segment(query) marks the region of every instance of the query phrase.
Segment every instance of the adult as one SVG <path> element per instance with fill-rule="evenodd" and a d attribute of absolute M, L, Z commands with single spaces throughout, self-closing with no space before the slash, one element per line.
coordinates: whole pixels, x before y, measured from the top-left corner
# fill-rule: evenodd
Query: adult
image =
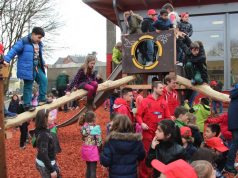
<path fill-rule="evenodd" d="M 61 97 L 65 95 L 65 92 L 67 88 L 67 86 L 69 82 L 69 76 L 68 76 L 66 71 L 62 71 L 57 77 L 56 82 L 56 88 L 58 92 L 58 97 Z M 68 110 L 67 105 L 66 103 L 64 106 L 64 111 L 66 112 Z"/>
<path fill-rule="evenodd" d="M 143 91 L 144 90 L 140 89 L 137 91 L 138 95 L 136 97 L 135 101 L 136 100 L 135 104 L 136 102 L 136 107 L 138 110 L 138 106 L 139 107 L 141 103 L 144 98 L 143 97 Z"/>
<path fill-rule="evenodd" d="M 132 89 L 130 88 L 123 88 L 121 92 L 121 98 L 117 98 L 114 103 L 113 107 L 115 112 L 116 113 L 128 116 L 128 117 L 131 121 L 133 124 L 135 121 L 135 119 L 132 112 L 130 107 L 133 97 Z"/>
<path fill-rule="evenodd" d="M 165 80 L 166 87 L 164 87 L 164 91 L 163 89 L 165 100 L 167 101 L 170 112 L 170 114 L 174 116 L 174 112 L 176 108 L 180 105 L 178 94 L 178 92 L 176 90 L 177 84 L 176 77 L 177 76 L 169 74 L 171 75 L 166 75 Z"/>
<path fill-rule="evenodd" d="M 225 168 L 225 171 L 232 173 L 237 174 L 237 171 L 234 166 L 235 161 L 237 152 L 238 150 L 238 121 L 237 117 L 238 111 L 238 85 L 237 83 L 232 91 L 231 89 L 230 96 L 231 99 L 230 104 L 228 110 L 228 128 L 230 132 L 231 130 L 232 135 L 232 139 L 230 149 L 228 153 L 227 160 Z"/>
<path fill-rule="evenodd" d="M 146 65 L 148 66 L 152 64 L 153 64 L 154 56 L 154 44 L 153 40 L 146 40 L 141 47 L 142 49 L 140 50 L 142 54 L 143 58 L 141 62 Z M 141 29 L 143 33 L 153 32 L 155 31 L 155 27 L 154 29 L 153 24 L 156 19 L 157 14 L 155 10 L 153 9 L 151 9 L 147 11 L 147 17 L 143 19 L 141 27 Z M 145 61 L 144 59 L 145 57 Z"/>
<path fill-rule="evenodd" d="M 131 34 L 138 34 L 142 33 L 141 28 L 141 22 L 143 21 L 143 17 L 142 17 L 138 14 L 136 14 L 132 11 L 126 11 L 124 14 L 124 21 L 126 25 L 128 33 Z"/>
<path fill-rule="evenodd" d="M 115 47 L 113 49 L 112 54 L 113 68 L 114 69 L 115 69 L 117 65 L 121 63 L 122 57 L 122 42 L 117 42 L 119 43 L 116 43 Z"/>
<path fill-rule="evenodd" d="M 164 87 L 163 83 L 159 82 L 160 81 L 156 81 L 152 83 L 152 94 L 148 96 L 149 97 L 143 99 L 138 109 L 136 117 L 137 121 L 142 127 L 143 131 L 142 130 L 143 140 L 143 144 L 146 151 L 147 152 L 148 152 L 152 141 L 155 135 L 155 132 L 157 128 L 159 122 L 164 119 L 169 118 L 171 117 L 167 103 L 163 95 L 163 87 Z M 140 164 L 140 169 L 139 167 L 140 174 L 140 178 L 146 178 L 150 177 L 150 173 L 151 173 L 150 169 L 146 167 L 145 160 L 143 160 Z"/>
<path fill-rule="evenodd" d="M 7 67 L 13 58 L 14 59 L 16 55 L 18 56 L 17 67 L 17 78 L 23 79 L 24 83 L 23 90 L 23 96 L 24 108 L 25 110 L 34 111 L 35 107 L 31 105 L 33 84 L 35 80 L 39 84 L 39 95 L 38 99 L 39 101 L 39 105 L 44 105 L 42 104 L 53 102 L 47 100 L 46 96 L 48 83 L 45 72 L 45 66 L 47 69 L 48 65 L 45 62 L 43 58 L 43 45 L 41 41 L 45 34 L 44 30 L 40 27 L 34 27 L 31 33 L 27 36 L 17 41 L 4 58 L 4 63 Z"/>

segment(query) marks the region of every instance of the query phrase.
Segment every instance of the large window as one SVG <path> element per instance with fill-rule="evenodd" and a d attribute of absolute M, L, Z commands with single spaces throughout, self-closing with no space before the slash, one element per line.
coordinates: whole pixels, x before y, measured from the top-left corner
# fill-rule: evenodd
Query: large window
<path fill-rule="evenodd" d="M 238 18 L 238 14 L 231 14 L 229 15 L 229 19 L 230 41 L 230 47 L 231 65 L 231 85 L 232 85 L 238 82 L 238 49 Z"/>
<path fill-rule="evenodd" d="M 224 83 L 224 43 L 225 19 L 225 15 L 210 15 L 208 16 L 195 16 L 190 18 L 190 22 L 192 23 L 194 32 L 192 37 L 191 37 L 193 41 L 197 41 L 198 40 L 203 42 L 205 49 L 207 57 L 207 62 L 209 79 L 212 80 L 216 80 L 220 81 Z"/>

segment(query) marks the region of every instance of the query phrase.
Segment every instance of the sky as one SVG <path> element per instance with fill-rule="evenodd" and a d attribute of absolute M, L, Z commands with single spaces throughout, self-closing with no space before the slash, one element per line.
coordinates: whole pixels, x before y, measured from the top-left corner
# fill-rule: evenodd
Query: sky
<path fill-rule="evenodd" d="M 56 9 L 61 17 L 61 21 L 65 24 L 60 28 L 59 35 L 55 38 L 56 46 L 58 47 L 53 53 L 48 61 L 52 64 L 60 57 L 65 57 L 69 55 L 86 55 L 93 51 L 97 51 L 98 55 L 98 60 L 102 61 L 106 61 L 106 19 L 98 13 L 85 4 L 80 0 L 56 0 L 57 4 Z M 119 40 L 120 33 L 117 34 L 117 39 Z M 118 32 L 120 31 L 117 29 Z"/>

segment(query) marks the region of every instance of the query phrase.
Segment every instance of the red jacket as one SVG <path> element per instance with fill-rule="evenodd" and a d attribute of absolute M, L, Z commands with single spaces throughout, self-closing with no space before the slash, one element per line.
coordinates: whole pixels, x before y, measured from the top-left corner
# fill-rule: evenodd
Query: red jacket
<path fill-rule="evenodd" d="M 143 138 L 153 139 L 158 124 L 161 120 L 172 117 L 170 115 L 169 109 L 165 100 L 163 96 L 159 97 L 157 100 L 152 97 L 152 95 L 147 96 L 149 97 L 143 99 L 139 107 L 138 108 L 136 117 L 137 121 L 139 124 L 144 123 L 148 125 L 149 129 L 150 130 L 143 130 Z"/>
<path fill-rule="evenodd" d="M 170 112 L 170 113 L 173 117 L 174 115 L 175 110 L 180 104 L 177 91 L 175 90 L 174 90 L 171 92 L 167 91 L 166 86 L 163 91 L 166 102 L 167 101 Z"/>
<path fill-rule="evenodd" d="M 232 138 L 232 134 L 228 129 L 228 113 L 225 113 L 215 118 L 209 118 L 206 122 L 206 123 L 213 124 L 219 124 L 221 128 L 221 132 L 225 139 L 227 140 L 231 140 Z"/>
<path fill-rule="evenodd" d="M 113 107 L 115 112 L 121 114 L 128 116 L 132 122 L 133 124 L 135 121 L 135 119 L 129 105 L 128 104 L 123 98 L 117 98 L 114 103 Z"/>

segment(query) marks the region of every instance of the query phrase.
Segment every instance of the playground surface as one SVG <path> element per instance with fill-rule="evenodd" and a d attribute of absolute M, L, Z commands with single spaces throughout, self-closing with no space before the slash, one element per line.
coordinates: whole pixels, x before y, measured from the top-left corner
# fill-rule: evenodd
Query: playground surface
<path fill-rule="evenodd" d="M 73 125 L 59 129 L 58 133 L 62 151 L 57 157 L 62 173 L 62 177 L 67 178 L 83 178 L 86 170 L 86 165 L 84 161 L 82 161 L 80 151 L 82 143 L 82 140 L 80 132 L 80 127 L 77 123 L 73 124 Z M 31 144 L 27 145 L 25 150 L 21 150 L 19 147 L 20 130 L 12 129 L 13 137 L 6 140 L 6 148 L 7 166 L 8 178 L 35 178 L 40 177 L 38 172 L 35 167 L 35 159 L 36 151 Z M 96 111 L 98 122 L 102 128 L 103 134 L 103 138 L 105 138 L 106 130 L 106 124 L 109 120 L 109 112 L 105 111 L 103 107 L 99 107 Z M 58 118 L 59 122 L 69 119 L 79 111 L 79 109 L 65 113 L 63 112 L 58 112 Z M 98 163 L 97 174 L 97 178 L 103 178 L 107 177 L 107 170 Z M 34 124 L 32 123 L 29 128 L 34 128 Z"/>

